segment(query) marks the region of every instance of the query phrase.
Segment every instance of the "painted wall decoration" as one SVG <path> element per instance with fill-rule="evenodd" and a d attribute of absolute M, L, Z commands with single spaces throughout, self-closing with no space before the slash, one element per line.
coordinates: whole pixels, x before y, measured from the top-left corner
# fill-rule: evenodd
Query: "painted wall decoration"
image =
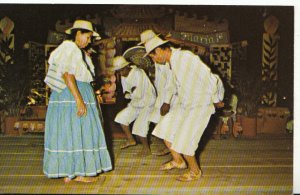
<path fill-rule="evenodd" d="M 172 31 L 171 34 L 173 38 L 178 39 L 184 40 L 196 43 L 204 46 L 208 46 L 212 44 L 228 44 L 230 41 L 229 35 L 228 31 L 219 32 L 215 32 L 203 34 L 199 33 L 183 32 Z"/>
<path fill-rule="evenodd" d="M 231 81 L 231 68 L 232 50 L 232 46 L 229 44 L 219 44 L 217 45 L 211 45 L 210 48 L 210 59 L 212 66 L 214 66 L 219 72 L 221 77 L 225 79 L 229 82 Z"/>
<path fill-rule="evenodd" d="M 206 47 L 197 43 L 186 40 L 182 40 L 181 38 L 175 38 L 174 39 L 173 34 L 169 34 L 164 38 L 166 39 L 170 41 L 170 42 L 180 46 L 182 48 L 190 50 L 194 53 L 200 56 L 201 56 L 202 59 L 208 57 L 209 59 L 209 47 Z"/>
<path fill-rule="evenodd" d="M 277 70 L 278 62 L 278 48 L 279 36 L 280 35 L 276 34 L 278 27 L 279 23 L 276 17 L 275 17 L 271 15 L 265 20 L 264 25 L 264 26 L 266 33 L 263 34 L 262 53 L 262 80 L 269 85 L 266 93 L 263 95 L 262 100 L 264 105 L 271 106 L 276 106 L 277 102 L 277 86 L 278 74 Z"/>

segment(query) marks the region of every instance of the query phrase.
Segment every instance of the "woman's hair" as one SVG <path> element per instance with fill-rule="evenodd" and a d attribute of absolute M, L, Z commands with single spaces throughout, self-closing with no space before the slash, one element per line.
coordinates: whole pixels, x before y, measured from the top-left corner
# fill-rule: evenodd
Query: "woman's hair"
<path fill-rule="evenodd" d="M 77 29 L 72 29 L 70 35 L 66 38 L 69 40 L 75 41 L 76 35 L 76 34 L 79 30 L 82 33 L 88 33 L 92 31 L 90 31 L 85 29 L 75 28 Z M 84 61 L 89 72 L 90 72 L 92 71 L 89 68 L 88 63 L 87 65 L 85 50 L 80 48 L 82 55 L 83 61 Z M 91 73 L 92 75 L 93 77 L 94 75 L 92 73 Z M 90 47 L 90 45 L 86 46 L 89 47 Z"/>
<path fill-rule="evenodd" d="M 92 31 L 90 31 L 85 29 L 75 28 L 77 29 L 72 29 L 70 35 L 66 38 L 73 41 L 75 41 L 76 35 L 77 32 L 80 31 L 83 33 L 88 33 Z"/>

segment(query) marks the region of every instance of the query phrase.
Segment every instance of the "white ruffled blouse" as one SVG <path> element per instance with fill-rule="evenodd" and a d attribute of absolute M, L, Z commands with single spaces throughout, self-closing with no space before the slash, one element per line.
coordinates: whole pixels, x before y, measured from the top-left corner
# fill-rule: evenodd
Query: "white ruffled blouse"
<path fill-rule="evenodd" d="M 61 44 L 51 53 L 48 61 L 49 65 L 48 71 L 45 80 L 44 80 L 51 89 L 56 91 L 61 92 L 66 86 L 62 77 L 63 74 L 67 72 L 74 75 L 76 80 L 84 82 L 90 82 L 94 80 L 90 72 L 87 68 L 88 65 L 92 73 L 94 74 L 94 66 L 92 62 L 90 57 L 84 54 L 86 59 L 87 64 L 84 61 L 81 50 L 78 47 L 73 41 L 66 40 Z"/>

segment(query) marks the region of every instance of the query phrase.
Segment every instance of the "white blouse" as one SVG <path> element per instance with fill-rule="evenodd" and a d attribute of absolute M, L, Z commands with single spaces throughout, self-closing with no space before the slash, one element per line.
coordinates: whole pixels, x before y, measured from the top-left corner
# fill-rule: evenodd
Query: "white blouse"
<path fill-rule="evenodd" d="M 94 66 L 91 60 L 91 58 L 84 53 L 86 60 L 87 64 L 84 61 L 81 50 L 78 47 L 73 41 L 66 40 L 61 44 L 51 53 L 48 61 L 49 63 L 49 68 L 45 80 L 44 80 L 50 88 L 59 92 L 63 90 L 66 86 L 62 77 L 63 74 L 65 73 L 74 74 L 76 81 L 89 82 L 93 81 L 93 77 L 87 68 L 88 65 L 92 73 L 94 74 Z"/>

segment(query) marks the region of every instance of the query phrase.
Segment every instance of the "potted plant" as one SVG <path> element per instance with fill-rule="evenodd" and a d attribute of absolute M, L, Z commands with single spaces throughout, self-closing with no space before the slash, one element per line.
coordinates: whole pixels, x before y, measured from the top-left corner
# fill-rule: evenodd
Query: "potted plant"
<path fill-rule="evenodd" d="M 26 92 L 28 92 L 28 81 L 29 77 L 27 73 L 26 65 L 22 59 L 23 56 L 21 54 L 19 59 L 16 59 L 14 49 L 12 45 L 13 39 L 11 38 L 1 38 L 0 43 L 0 96 L 0 107 L 2 115 L 1 118 L 4 118 L 4 124 L 6 134 L 18 134 L 18 131 L 13 131 L 13 127 L 18 118 L 20 114 L 20 111 L 23 105 L 26 104 Z"/>
<path fill-rule="evenodd" d="M 243 130 L 243 136 L 248 137 L 255 137 L 257 132 L 256 125 L 256 121 L 258 109 L 260 107 L 261 103 L 261 99 L 263 92 L 263 84 L 261 78 L 258 76 L 253 75 L 249 74 L 250 73 L 246 71 L 242 73 L 241 73 L 237 76 L 235 88 L 238 98 L 238 104 L 237 113 L 239 116 L 240 122 L 242 126 Z"/>

